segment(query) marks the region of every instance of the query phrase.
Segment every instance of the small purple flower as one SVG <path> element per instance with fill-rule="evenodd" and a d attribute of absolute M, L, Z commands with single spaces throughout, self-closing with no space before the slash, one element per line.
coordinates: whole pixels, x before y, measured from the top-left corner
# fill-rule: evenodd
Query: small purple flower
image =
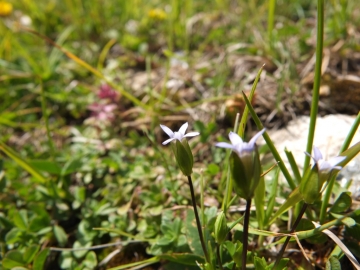
<path fill-rule="evenodd" d="M 164 125 L 160 125 L 160 126 L 162 129 L 170 138 L 162 143 L 164 145 L 165 145 L 174 140 L 178 140 L 181 142 L 184 137 L 192 137 L 197 136 L 201 133 L 197 132 L 192 132 L 185 134 L 186 131 L 188 127 L 188 123 L 186 121 L 186 123 L 182 125 L 178 131 L 173 132 L 171 129 Z"/>
<path fill-rule="evenodd" d="M 222 148 L 226 148 L 231 149 L 240 157 L 241 157 L 245 154 L 251 152 L 255 150 L 255 144 L 258 138 L 264 133 L 266 129 L 263 129 L 253 136 L 251 140 L 247 143 L 248 142 L 243 142 L 242 138 L 236 133 L 232 132 L 229 133 L 229 138 L 231 142 L 231 144 L 224 142 L 222 142 L 216 143 L 216 146 Z"/>
<path fill-rule="evenodd" d="M 308 204 L 313 204 L 317 200 L 328 183 L 329 180 L 335 172 L 332 170 L 339 170 L 343 168 L 336 165 L 343 161 L 347 157 L 341 156 L 333 157 L 328 161 L 324 160 L 322 154 L 319 149 L 315 146 L 313 146 L 314 157 L 308 153 L 304 153 L 309 156 L 313 159 L 315 163 L 309 172 L 301 181 L 300 186 L 300 192 L 302 196 L 304 201 Z"/>
<path fill-rule="evenodd" d="M 241 137 L 237 133 L 231 132 L 229 133 L 229 137 L 231 144 L 223 142 L 216 143 L 217 147 L 232 149 L 233 152 L 230 157 L 230 168 L 233 180 L 235 192 L 242 198 L 246 199 L 250 199 L 254 196 L 254 192 L 256 188 L 260 181 L 261 175 L 261 165 L 260 161 L 259 154 L 256 144 L 257 139 L 265 132 L 265 128 L 256 134 L 248 143 L 243 141 Z"/>
<path fill-rule="evenodd" d="M 314 161 L 318 168 L 319 172 L 323 173 L 324 174 L 330 173 L 333 169 L 340 170 L 343 168 L 340 166 L 335 166 L 347 158 L 344 156 L 337 156 L 332 158 L 327 161 L 323 159 L 323 156 L 320 150 L 315 146 L 313 146 L 313 150 L 314 156 L 311 156 L 309 153 L 305 152 L 305 154 L 311 157 Z"/>

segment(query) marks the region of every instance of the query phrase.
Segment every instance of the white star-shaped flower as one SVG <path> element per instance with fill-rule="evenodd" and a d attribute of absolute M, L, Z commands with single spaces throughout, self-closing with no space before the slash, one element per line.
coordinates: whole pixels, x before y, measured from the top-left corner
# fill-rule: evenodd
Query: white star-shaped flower
<path fill-rule="evenodd" d="M 171 129 L 164 125 L 160 125 L 160 126 L 162 129 L 170 138 L 162 143 L 164 145 L 165 145 L 176 139 L 180 141 L 185 137 L 192 137 L 197 136 L 201 133 L 197 132 L 192 132 L 185 134 L 186 131 L 188 127 L 188 123 L 186 121 L 186 123 L 182 125 L 178 131 L 173 132 Z"/>
<path fill-rule="evenodd" d="M 231 144 L 223 142 L 216 143 L 217 148 L 218 147 L 231 149 L 240 157 L 241 157 L 245 154 L 246 154 L 255 150 L 255 144 L 258 138 L 264 133 L 266 129 L 263 129 L 253 136 L 251 140 L 247 143 L 248 142 L 243 142 L 242 138 L 236 133 L 232 132 L 229 133 L 229 138 L 231 142 Z"/>

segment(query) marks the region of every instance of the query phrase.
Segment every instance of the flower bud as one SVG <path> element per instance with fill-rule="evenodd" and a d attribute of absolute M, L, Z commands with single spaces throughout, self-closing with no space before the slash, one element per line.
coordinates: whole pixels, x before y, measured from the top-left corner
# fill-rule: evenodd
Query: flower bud
<path fill-rule="evenodd" d="M 312 204 L 319 198 L 321 189 L 323 184 L 319 177 L 318 170 L 317 166 L 313 166 L 312 168 L 308 170 L 304 177 L 301 181 L 300 186 L 300 192 L 302 196 L 304 201 L 308 204 Z"/>
<path fill-rule="evenodd" d="M 229 137 L 231 144 L 223 142 L 220 142 L 215 145 L 218 147 L 232 149 L 232 153 L 230 157 L 230 167 L 233 180 L 234 184 L 235 192 L 241 197 L 248 200 L 252 198 L 254 194 L 255 189 L 259 183 L 261 174 L 261 167 L 259 155 L 257 146 L 255 141 L 265 132 L 265 128 L 256 134 L 248 143 L 244 142 L 241 137 L 237 134 L 233 132 L 229 132 Z"/>
<path fill-rule="evenodd" d="M 228 226 L 227 228 L 226 217 L 222 210 L 218 215 L 215 222 L 214 231 L 214 236 L 215 240 L 218 244 L 222 244 L 226 239 L 229 230 Z"/>
<path fill-rule="evenodd" d="M 313 158 L 309 153 L 305 153 L 309 156 L 312 157 L 315 163 L 312 168 L 308 170 L 304 177 L 301 181 L 300 186 L 300 192 L 302 196 L 304 201 L 308 204 L 313 204 L 320 196 L 323 189 L 324 184 L 339 170 L 343 167 L 336 165 L 343 161 L 347 157 L 341 156 L 333 157 L 328 161 L 324 160 L 322 154 L 318 148 L 315 145 L 313 148 L 314 154 Z"/>
<path fill-rule="evenodd" d="M 172 149 L 174 153 L 178 166 L 185 176 L 187 176 L 191 175 L 193 166 L 193 156 L 189 145 L 185 137 L 181 141 L 179 140 L 174 140 L 171 145 L 172 145 Z"/>
<path fill-rule="evenodd" d="M 230 166 L 235 190 L 236 194 L 242 198 L 247 199 L 251 199 L 253 196 L 256 188 L 259 183 L 261 174 L 261 167 L 259 155 L 258 150 L 256 144 L 254 149 L 250 151 L 243 151 L 240 157 L 236 152 L 233 152 L 230 157 Z"/>

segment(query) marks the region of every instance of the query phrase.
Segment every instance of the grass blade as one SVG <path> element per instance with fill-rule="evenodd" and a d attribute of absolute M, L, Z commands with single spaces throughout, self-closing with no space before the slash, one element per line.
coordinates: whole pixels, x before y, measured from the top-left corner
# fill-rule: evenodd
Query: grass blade
<path fill-rule="evenodd" d="M 46 181 L 45 177 L 32 166 L 24 159 L 20 156 L 12 149 L 9 147 L 4 143 L 0 141 L 0 150 L 4 152 L 7 156 L 13 160 L 24 169 L 33 176 L 41 183 L 46 183 Z"/>
<path fill-rule="evenodd" d="M 292 190 L 293 190 L 297 187 L 296 186 L 284 163 L 282 159 L 274 145 L 266 131 L 263 134 L 263 138 L 264 138 L 267 144 L 275 159 L 278 163 L 278 165 Z M 244 92 L 243 91 L 243 96 L 245 101 L 254 121 L 257 126 L 259 130 L 262 130 L 264 127 L 252 106 L 250 102 L 246 96 Z"/>

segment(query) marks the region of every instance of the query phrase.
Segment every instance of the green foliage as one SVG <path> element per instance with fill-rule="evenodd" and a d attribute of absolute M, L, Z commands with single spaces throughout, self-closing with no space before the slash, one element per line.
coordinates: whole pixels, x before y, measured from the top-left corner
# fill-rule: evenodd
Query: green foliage
<path fill-rule="evenodd" d="M 275 223 L 282 232 L 287 232 L 286 224 L 302 200 L 312 203 L 294 234 L 309 244 L 333 246 L 322 230 L 333 228 L 352 253 L 359 257 L 360 215 L 354 210 L 351 195 L 330 178 L 324 199 L 320 197 L 323 186 L 314 174 L 302 179 L 300 169 L 287 151 L 293 174 L 289 172 L 266 132 L 264 138 L 279 167 L 273 175 L 261 176 L 260 154 L 256 153 L 257 188 L 248 184 L 244 187 L 244 178 L 254 177 L 244 174 L 247 166 L 234 166 L 234 154 L 229 162 L 228 155 L 212 147 L 220 131 L 221 110 L 213 109 L 213 104 L 230 100 L 229 96 L 250 87 L 245 81 L 254 81 L 251 98 L 244 98 L 246 105 L 238 132 L 243 139 L 249 111 L 260 131 L 263 125 L 249 102 L 264 74 L 279 82 L 278 94 L 298 91 L 301 79 L 298 70 L 313 54 L 315 47 L 312 40 L 316 6 L 312 1 L 146 1 L 142 0 L 126 1 L 49 1 L 10 1 L 14 9 L 9 16 L 0 18 L 0 209 L 0 269 L 47 269 L 54 266 L 64 269 L 96 269 L 114 250 L 100 245 L 112 243 L 125 247 L 133 241 L 143 243 L 147 250 L 138 254 L 135 262 L 123 262 L 112 269 L 126 269 L 160 263 L 167 269 L 214 269 L 221 264 L 224 270 L 242 266 L 243 239 L 242 210 L 237 208 L 241 201 L 234 194 L 227 169 L 231 166 L 240 195 L 247 198 L 254 196 L 256 211 L 251 211 L 249 240 L 256 243 L 245 259 L 257 269 L 272 269 L 274 264 L 263 250 L 271 249 L 266 238 L 280 236 L 271 231 Z M 201 133 L 195 144 L 175 142 L 175 157 L 185 175 L 193 174 L 197 206 L 202 204 L 201 225 L 210 258 L 207 262 L 200 241 L 187 184 L 180 174 L 170 150 L 160 149 L 158 123 L 183 118 L 186 111 L 194 115 L 194 128 Z M 324 18 L 325 46 L 332 46 L 340 41 L 345 43 L 339 50 L 340 55 L 359 50 L 354 29 L 359 29 L 358 8 L 355 1 L 330 1 L 325 3 L 326 14 Z M 180 90 L 170 91 L 165 83 L 178 72 L 174 60 L 189 64 L 183 84 L 195 92 L 189 97 Z M 269 63 L 255 75 L 247 73 L 239 79 L 236 75 L 240 69 L 229 65 L 247 57 L 257 65 L 259 57 Z M 360 142 L 349 148 L 349 144 L 359 125 L 359 115 L 340 154 L 347 157 L 339 166 L 345 166 L 360 152 Z M 327 269 L 339 269 L 345 251 L 335 247 L 331 255 L 323 264 Z M 135 90 L 131 82 L 133 74 L 146 72 L 147 85 Z M 113 100 L 99 98 L 100 87 L 106 83 L 116 93 Z M 94 104 L 113 112 L 107 122 L 92 108 Z M 291 258 L 281 258 L 275 269 L 286 269 L 293 266 Z M 206 118 L 191 110 L 198 106 L 205 108 Z M 155 78 L 156 86 L 151 85 L 154 73 L 164 75 L 164 82 Z M 198 191 L 200 177 L 206 184 L 200 197 Z M 312 221 L 322 223 L 322 229 L 316 229 Z M 225 210 L 220 214 L 217 206 L 223 203 Z M 287 184 L 280 182 L 281 175 L 285 177 Z M 197 62 L 202 58 L 206 59 L 206 64 Z M 216 55 L 216 59 L 207 59 L 210 55 Z M 114 257 L 121 258 L 125 255 L 120 253 Z M 271 68 L 282 72 L 273 73 Z M 318 68 L 317 85 L 320 80 Z"/>

